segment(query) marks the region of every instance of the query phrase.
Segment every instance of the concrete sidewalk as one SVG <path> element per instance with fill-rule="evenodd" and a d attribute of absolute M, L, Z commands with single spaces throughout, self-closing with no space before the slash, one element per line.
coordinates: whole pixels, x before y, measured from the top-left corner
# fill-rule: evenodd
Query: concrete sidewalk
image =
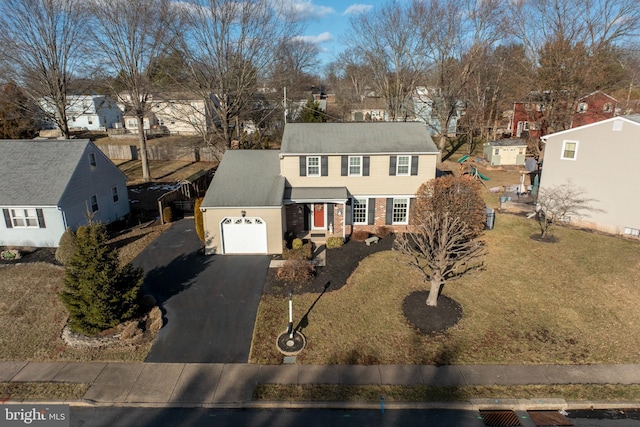
<path fill-rule="evenodd" d="M 52 362 L 0 362 L 0 382 L 65 382 L 91 384 L 84 397 L 85 402 L 101 405 L 165 406 L 239 405 L 251 402 L 255 385 L 262 384 L 307 385 L 312 384 L 357 385 L 410 385 L 465 386 L 577 384 L 640 384 L 640 365 L 456 365 L 444 366 L 394 365 L 291 365 L 148 363 Z"/>

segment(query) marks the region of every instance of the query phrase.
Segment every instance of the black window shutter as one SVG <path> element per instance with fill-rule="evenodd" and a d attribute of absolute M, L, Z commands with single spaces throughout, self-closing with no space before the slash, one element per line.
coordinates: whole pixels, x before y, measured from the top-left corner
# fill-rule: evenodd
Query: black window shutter
<path fill-rule="evenodd" d="M 300 176 L 306 176 L 306 157 L 304 156 L 299 156 L 300 172 Z"/>
<path fill-rule="evenodd" d="M 321 156 L 321 176 L 328 176 L 328 156 Z"/>
<path fill-rule="evenodd" d="M 397 160 L 397 156 L 390 156 L 390 160 L 389 173 L 390 176 L 395 176 L 396 174 L 396 168 Z"/>
<path fill-rule="evenodd" d="M 370 157 L 368 156 L 363 156 L 363 171 L 362 175 L 365 176 L 369 176 L 370 174 Z"/>
<path fill-rule="evenodd" d="M 393 198 L 387 198 L 386 201 L 386 209 L 385 222 L 387 225 L 391 225 L 393 220 Z"/>
<path fill-rule="evenodd" d="M 42 209 L 36 209 L 37 216 L 38 220 L 39 228 L 46 228 L 46 226 Z"/>
<path fill-rule="evenodd" d="M 346 204 L 345 207 L 345 225 L 352 225 L 353 221 L 352 220 L 352 199 L 349 199 Z"/>
<path fill-rule="evenodd" d="M 375 205 L 376 199 L 374 198 L 369 198 L 368 201 L 368 225 L 374 225 L 375 221 Z"/>
<path fill-rule="evenodd" d="M 303 209 L 304 213 L 304 228 L 305 230 L 309 230 L 310 228 L 310 214 L 311 216 L 310 206 L 307 204 L 305 204 Z"/>
<path fill-rule="evenodd" d="M 3 211 L 5 222 L 7 228 L 13 228 L 11 219 L 9 211 L 9 209 L 3 209 Z"/>
<path fill-rule="evenodd" d="M 326 205 L 327 209 L 327 220 L 328 224 L 333 224 L 335 227 L 334 220 L 334 204 L 330 203 L 329 203 Z"/>
<path fill-rule="evenodd" d="M 348 176 L 348 156 L 341 156 L 341 176 Z"/>
<path fill-rule="evenodd" d="M 419 157 L 417 156 L 412 156 L 411 159 L 411 175 L 418 175 L 418 163 Z"/>

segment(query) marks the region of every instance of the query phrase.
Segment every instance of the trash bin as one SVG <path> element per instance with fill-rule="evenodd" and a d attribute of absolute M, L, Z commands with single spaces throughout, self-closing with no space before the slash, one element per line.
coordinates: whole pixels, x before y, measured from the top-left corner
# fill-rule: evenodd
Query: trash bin
<path fill-rule="evenodd" d="M 494 228 L 495 214 L 495 210 L 492 208 L 485 207 L 486 213 L 486 218 L 485 229 L 486 229 L 490 230 Z"/>

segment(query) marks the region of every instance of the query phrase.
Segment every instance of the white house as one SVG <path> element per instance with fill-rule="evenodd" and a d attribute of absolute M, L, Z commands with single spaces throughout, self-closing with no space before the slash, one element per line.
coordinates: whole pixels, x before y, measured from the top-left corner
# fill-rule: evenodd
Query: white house
<path fill-rule="evenodd" d="M 68 126 L 71 130 L 78 129 L 82 130 L 101 131 L 117 127 L 123 120 L 123 112 L 114 100 L 108 96 L 104 95 L 68 95 L 67 102 L 66 112 L 68 120 Z M 40 107 L 49 115 L 56 115 L 56 110 L 50 100 L 44 98 L 40 100 Z"/>
<path fill-rule="evenodd" d="M 431 135 L 438 135 L 442 134 L 442 123 L 434 110 L 434 106 L 441 102 L 441 98 L 433 94 L 436 92 L 423 86 L 416 87 L 412 96 L 413 112 L 415 120 L 426 124 Z M 458 122 L 461 117 L 463 108 L 462 103 L 458 102 L 455 113 L 450 119 L 446 131 L 447 135 L 456 135 L 457 127 Z"/>
<path fill-rule="evenodd" d="M 4 218 L 0 222 L 0 246 L 56 247 L 66 228 L 76 229 L 87 222 L 87 217 L 92 214 L 93 220 L 109 223 L 122 218 L 130 211 L 125 175 L 89 140 L 0 140 L 0 210 Z"/>
<path fill-rule="evenodd" d="M 570 218 L 573 223 L 611 233 L 640 237 L 640 191 L 635 178 L 640 157 L 640 115 L 620 116 L 541 137 L 545 143 L 543 165 L 540 183 L 540 191 L 565 184 L 570 181 L 573 186 L 586 190 L 585 197 L 596 200 L 591 204 L 598 210 L 586 212 L 580 218 Z"/>

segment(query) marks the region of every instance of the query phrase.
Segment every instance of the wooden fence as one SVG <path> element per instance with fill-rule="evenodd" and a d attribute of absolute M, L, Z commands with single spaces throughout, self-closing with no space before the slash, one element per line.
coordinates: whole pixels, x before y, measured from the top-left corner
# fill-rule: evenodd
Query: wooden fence
<path fill-rule="evenodd" d="M 198 161 L 217 162 L 221 156 L 220 150 L 214 147 L 191 147 L 169 146 L 147 146 L 147 156 L 149 160 L 159 160 Z M 104 154 L 112 160 L 139 160 L 139 148 L 135 145 L 131 145 L 99 144 L 98 147 Z"/>

